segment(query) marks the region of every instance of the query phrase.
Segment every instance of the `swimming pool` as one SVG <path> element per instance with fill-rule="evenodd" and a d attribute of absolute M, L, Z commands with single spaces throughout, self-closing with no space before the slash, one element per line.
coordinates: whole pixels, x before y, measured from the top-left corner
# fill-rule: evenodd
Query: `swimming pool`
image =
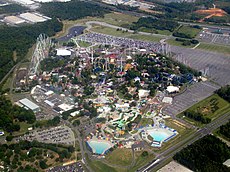
<path fill-rule="evenodd" d="M 175 135 L 175 133 L 167 129 L 163 129 L 159 128 L 160 129 L 154 129 L 148 130 L 148 134 L 152 137 L 154 141 L 161 142 L 165 141 L 166 140 L 170 137 L 174 135 Z"/>
<path fill-rule="evenodd" d="M 88 143 L 88 144 L 92 150 L 93 153 L 99 154 L 103 154 L 109 149 L 112 147 L 112 144 L 111 144 L 106 141 L 101 141 L 101 140 L 99 141 L 91 140 L 86 142 Z"/>

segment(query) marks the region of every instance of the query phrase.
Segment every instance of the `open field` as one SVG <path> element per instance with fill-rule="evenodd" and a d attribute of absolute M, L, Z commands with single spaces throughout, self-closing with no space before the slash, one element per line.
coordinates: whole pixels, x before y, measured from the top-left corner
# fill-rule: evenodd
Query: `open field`
<path fill-rule="evenodd" d="M 211 51 L 219 53 L 228 54 L 228 55 L 230 54 L 230 50 L 229 46 L 220 45 L 214 44 L 202 43 L 196 48 L 201 49 Z"/>
<path fill-rule="evenodd" d="M 138 151 L 140 152 L 135 152 L 135 156 L 136 160 L 135 158 L 135 163 L 133 167 L 129 169 L 129 172 L 136 172 L 136 170 L 143 166 L 147 163 L 154 159 L 155 157 L 155 156 L 151 154 L 152 155 L 149 155 L 146 157 L 141 156 L 141 155 L 143 151 Z"/>
<path fill-rule="evenodd" d="M 123 166 L 127 166 L 131 164 L 132 160 L 132 151 L 131 149 L 121 148 L 122 149 L 118 148 L 116 149 L 107 155 L 106 154 L 106 159 L 109 163 Z"/>
<path fill-rule="evenodd" d="M 95 32 L 100 33 L 111 35 L 119 37 L 126 37 L 130 35 L 131 35 L 133 34 L 125 31 L 117 31 L 116 29 L 108 27 L 96 25 L 94 25 L 91 29 L 91 31 Z"/>
<path fill-rule="evenodd" d="M 200 29 L 198 29 L 191 26 L 186 26 L 184 25 L 180 27 L 177 31 L 179 33 L 183 34 L 188 35 L 192 38 L 195 38 L 197 34 L 202 30 Z"/>
<path fill-rule="evenodd" d="M 152 35 L 143 35 L 136 33 L 135 34 L 133 33 L 128 32 L 124 31 L 119 31 L 121 30 L 117 31 L 116 29 L 108 27 L 95 25 L 93 26 L 95 27 L 91 28 L 91 31 L 95 32 L 100 33 L 106 34 L 119 37 L 123 37 L 139 40 L 146 41 L 159 42 L 162 38 L 163 40 L 163 37 Z"/>
<path fill-rule="evenodd" d="M 179 46 L 185 48 L 192 48 L 196 45 L 192 44 L 187 46 L 182 45 L 183 43 L 184 42 L 176 41 L 173 37 L 172 39 L 168 39 L 167 42 L 169 44 L 175 46 Z"/>
<path fill-rule="evenodd" d="M 146 118 L 142 118 L 139 125 L 144 126 L 148 125 L 148 124 L 152 125 L 154 123 L 152 119 Z"/>
<path fill-rule="evenodd" d="M 86 159 L 91 169 L 92 169 L 96 172 L 106 172 L 104 171 L 113 172 L 117 172 L 115 169 L 105 164 L 100 161 L 91 161 L 86 154 Z"/>
<path fill-rule="evenodd" d="M 55 37 L 61 37 L 67 34 L 68 33 L 68 29 L 74 26 L 75 25 L 86 25 L 84 24 L 88 21 L 101 21 L 110 24 L 118 26 L 122 26 L 124 27 L 133 22 L 136 22 L 138 19 L 138 17 L 133 16 L 125 14 L 114 12 L 115 13 L 111 13 L 105 14 L 104 18 L 94 17 L 86 17 L 86 18 L 73 21 L 63 21 L 63 30 L 61 32 L 57 33 Z"/>
<path fill-rule="evenodd" d="M 185 111 L 190 112 L 194 112 L 199 113 L 204 116 L 209 118 L 212 120 L 213 120 L 222 115 L 230 111 L 230 103 L 229 103 L 220 97 L 216 94 L 215 94 L 211 96 L 192 106 L 192 107 Z M 201 122 L 193 120 L 193 119 L 187 117 L 183 117 L 184 114 L 182 113 L 177 116 L 181 118 L 182 118 L 191 123 L 198 126 L 202 126 L 203 125 Z"/>

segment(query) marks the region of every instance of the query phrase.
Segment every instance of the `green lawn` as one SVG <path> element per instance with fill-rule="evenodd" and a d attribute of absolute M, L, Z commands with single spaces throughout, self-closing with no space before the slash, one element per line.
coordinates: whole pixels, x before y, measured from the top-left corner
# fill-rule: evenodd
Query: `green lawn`
<path fill-rule="evenodd" d="M 116 149 L 107 155 L 106 154 L 106 159 L 109 163 L 123 166 L 127 166 L 131 164 L 132 160 L 132 151 L 131 149 L 121 148 L 123 149 L 118 148 Z"/>
<path fill-rule="evenodd" d="M 142 118 L 140 122 L 141 127 L 142 126 L 145 126 L 149 124 L 152 125 L 154 123 L 152 119 L 146 118 Z"/>
<path fill-rule="evenodd" d="M 125 37 L 138 40 L 147 41 L 158 42 L 162 39 L 164 38 L 164 37 L 153 35 L 143 35 L 136 33 L 138 34 L 129 33 L 131 32 L 121 31 L 117 31 L 116 29 L 108 27 L 96 25 L 94 25 L 94 27 L 90 30 L 98 33 L 108 34 L 109 35 L 121 37 Z"/>
<path fill-rule="evenodd" d="M 154 155 L 149 155 L 146 157 L 141 156 L 142 152 L 142 151 L 138 152 L 135 152 L 135 156 L 136 160 L 135 158 L 135 163 L 133 167 L 129 169 L 129 171 L 127 172 L 136 172 L 136 170 L 137 170 L 141 167 L 145 165 L 149 162 L 153 160 L 155 157 Z"/>
<path fill-rule="evenodd" d="M 78 45 L 81 47 L 87 47 L 91 45 L 92 44 L 82 41 L 78 41 Z"/>
<path fill-rule="evenodd" d="M 105 14 L 104 18 L 100 19 L 103 21 L 110 24 L 118 26 L 122 26 L 129 25 L 134 22 L 137 22 L 139 18 L 134 16 L 120 13 L 116 12 L 112 13 Z"/>
<path fill-rule="evenodd" d="M 205 116 L 213 120 L 222 115 L 225 113 L 230 111 L 230 103 L 229 103 L 220 97 L 216 94 L 213 94 L 213 95 L 192 106 L 192 107 L 186 110 L 186 111 L 191 112 L 195 112 L 200 113 Z M 202 126 L 203 125 L 201 122 L 197 121 L 194 120 L 186 117 L 183 117 L 183 113 L 182 113 L 177 116 L 181 118 L 182 118 L 191 123 L 198 126 Z M 213 102 L 215 103 L 212 103 Z"/>
<path fill-rule="evenodd" d="M 204 43 L 203 42 L 196 48 L 199 49 L 206 50 L 215 52 L 227 54 L 229 55 L 230 53 L 230 48 L 229 46 L 221 45 L 214 44 Z"/>
<path fill-rule="evenodd" d="M 181 45 L 183 44 L 183 42 L 177 41 L 173 38 L 172 39 L 168 39 L 167 42 L 168 44 L 176 46 L 180 46 L 186 48 L 192 48 L 196 45 L 192 44 L 188 46 Z"/>
<path fill-rule="evenodd" d="M 128 32 L 122 31 L 117 31 L 116 29 L 108 27 L 96 25 L 94 25 L 92 29 L 91 27 L 91 31 L 95 32 L 100 33 L 111 35 L 121 37 L 125 37 L 131 34 L 133 34 Z"/>
<path fill-rule="evenodd" d="M 84 24 L 88 21 L 99 21 L 106 22 L 106 23 L 118 26 L 127 26 L 132 23 L 137 21 L 139 18 L 134 16 L 120 13 L 116 12 L 112 13 L 105 14 L 103 18 L 101 17 L 86 17 L 82 19 L 70 21 L 68 20 L 61 21 L 63 22 L 63 27 L 62 31 L 56 34 L 55 37 L 60 37 L 66 35 L 68 33 L 68 29 L 72 27 L 77 24 L 80 25 L 86 25 Z"/>
<path fill-rule="evenodd" d="M 86 154 L 86 159 L 92 170 L 94 170 L 94 172 L 117 172 L 115 169 L 105 164 L 100 161 L 93 161 L 89 160 L 88 156 Z"/>
<path fill-rule="evenodd" d="M 176 32 L 184 34 L 190 36 L 191 38 L 195 38 L 197 35 L 201 30 L 201 29 L 194 28 L 190 26 L 186 26 L 185 25 L 181 26 L 177 31 L 176 29 Z"/>
<path fill-rule="evenodd" d="M 24 134 L 27 132 L 28 132 L 28 128 L 32 126 L 32 124 L 28 124 L 24 122 L 20 122 L 19 125 L 20 123 L 20 130 L 16 132 L 13 133 L 14 136 L 16 136 Z"/>

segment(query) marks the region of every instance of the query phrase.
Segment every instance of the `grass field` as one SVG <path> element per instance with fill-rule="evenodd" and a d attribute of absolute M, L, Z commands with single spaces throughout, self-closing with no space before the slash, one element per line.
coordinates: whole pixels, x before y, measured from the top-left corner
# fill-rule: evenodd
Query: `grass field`
<path fill-rule="evenodd" d="M 190 36 L 191 38 L 195 38 L 197 35 L 201 30 L 201 29 L 194 28 L 190 26 L 186 26 L 184 25 L 180 27 L 177 31 L 179 33 L 180 33 Z"/>
<path fill-rule="evenodd" d="M 132 160 L 132 151 L 131 149 L 121 148 L 123 149 L 117 148 L 106 156 L 106 159 L 109 163 L 123 166 L 127 166 L 131 164 Z"/>
<path fill-rule="evenodd" d="M 206 43 L 202 43 L 196 48 L 199 49 L 206 50 L 220 53 L 227 54 L 229 55 L 230 53 L 230 47 L 228 46 L 222 45 L 210 44 Z"/>
<path fill-rule="evenodd" d="M 145 126 L 149 124 L 152 125 L 154 123 L 152 119 L 146 118 L 142 118 L 140 122 L 141 127 L 142 126 Z"/>
<path fill-rule="evenodd" d="M 142 152 L 142 151 L 138 152 L 135 152 L 135 156 L 136 160 L 135 158 L 135 163 L 133 167 L 129 169 L 129 172 L 136 172 L 137 169 L 138 171 L 138 169 L 146 164 L 155 158 L 155 156 L 153 155 L 149 155 L 146 157 L 141 156 Z"/>
<path fill-rule="evenodd" d="M 126 37 L 130 35 L 131 35 L 133 34 L 125 31 L 117 31 L 116 29 L 108 27 L 96 25 L 94 25 L 91 29 L 91 31 L 95 32 L 100 33 L 111 35 L 121 37 Z"/>
<path fill-rule="evenodd" d="M 225 113 L 230 111 L 230 103 L 229 103 L 220 97 L 216 94 L 213 95 L 198 103 L 194 105 L 186 111 L 189 112 L 195 112 L 200 113 L 206 117 L 211 118 L 209 119 L 213 120 L 222 115 Z M 182 118 L 191 123 L 198 126 L 202 126 L 203 125 L 201 122 L 197 121 L 194 120 L 186 117 L 183 118 L 183 113 L 182 113 L 177 116 L 181 118 Z"/>
<path fill-rule="evenodd" d="M 152 35 L 143 35 L 136 33 L 136 34 L 124 31 L 117 31 L 116 29 L 108 27 L 95 25 L 93 26 L 95 27 L 91 28 L 91 31 L 95 32 L 100 33 L 106 34 L 114 36 L 123 37 L 139 40 L 146 41 L 158 42 L 162 39 L 164 38 L 164 37 Z"/>
<path fill-rule="evenodd" d="M 103 18 L 99 17 L 87 17 L 82 19 L 71 21 L 66 21 L 68 20 L 63 21 L 63 30 L 55 35 L 55 37 L 60 37 L 66 35 L 68 33 L 68 29 L 74 26 L 75 25 L 86 25 L 84 24 L 88 21 L 99 21 L 106 22 L 106 23 L 118 26 L 124 26 L 133 23 L 131 22 L 136 22 L 139 18 L 134 16 L 120 13 L 114 12 L 115 13 L 111 13 L 105 14 L 105 16 Z"/>
<path fill-rule="evenodd" d="M 168 39 L 167 42 L 168 43 L 171 45 L 184 47 L 185 48 L 192 48 L 196 45 L 192 44 L 188 46 L 185 46 L 181 44 L 184 42 L 176 41 L 173 37 L 172 39 Z"/>
<path fill-rule="evenodd" d="M 96 172 L 116 172 L 118 171 L 113 168 L 105 164 L 100 161 L 91 161 L 86 154 L 86 159 L 88 163 L 91 168 L 92 169 Z"/>

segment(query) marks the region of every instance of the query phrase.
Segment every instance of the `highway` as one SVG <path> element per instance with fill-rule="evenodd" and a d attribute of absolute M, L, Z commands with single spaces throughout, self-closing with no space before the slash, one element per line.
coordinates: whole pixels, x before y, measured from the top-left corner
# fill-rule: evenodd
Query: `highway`
<path fill-rule="evenodd" d="M 157 156 L 156 159 L 150 162 L 146 165 L 137 171 L 139 172 L 143 172 L 156 171 L 160 168 L 162 167 L 162 165 L 166 163 L 169 158 L 171 158 L 178 152 L 187 146 L 193 143 L 203 137 L 209 134 L 211 134 L 212 131 L 218 128 L 222 125 L 226 124 L 230 119 L 230 112 L 229 112 L 225 114 L 216 119 L 199 130 L 182 141 L 173 146 Z M 156 161 L 157 159 L 157 163 Z"/>

